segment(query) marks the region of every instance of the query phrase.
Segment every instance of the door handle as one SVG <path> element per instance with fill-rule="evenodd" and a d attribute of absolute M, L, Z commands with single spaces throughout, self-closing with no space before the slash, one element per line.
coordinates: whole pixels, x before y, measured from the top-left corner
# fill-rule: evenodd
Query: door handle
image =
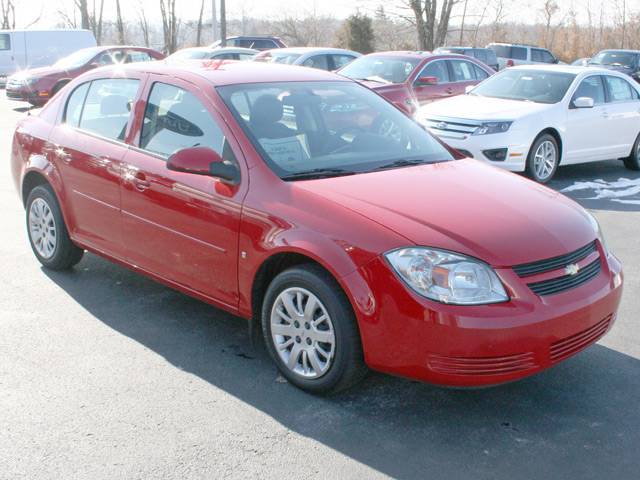
<path fill-rule="evenodd" d="M 445 90 L 447 94 L 452 94 L 454 93 L 454 89 L 450 87 Z"/>
<path fill-rule="evenodd" d="M 132 181 L 135 187 L 138 191 L 143 192 L 147 190 L 151 186 L 150 182 L 146 178 L 144 173 L 137 171 L 133 176 Z"/>

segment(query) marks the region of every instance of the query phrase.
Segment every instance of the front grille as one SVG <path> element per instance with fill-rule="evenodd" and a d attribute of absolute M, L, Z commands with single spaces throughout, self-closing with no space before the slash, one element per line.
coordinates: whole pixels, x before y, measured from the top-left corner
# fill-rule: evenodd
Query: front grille
<path fill-rule="evenodd" d="M 455 357 L 430 354 L 428 358 L 428 365 L 431 370 L 438 373 L 460 375 L 495 375 L 508 374 L 533 369 L 537 367 L 533 352 L 524 353 L 506 356 L 494 357 Z"/>
<path fill-rule="evenodd" d="M 447 132 L 470 135 L 483 123 L 481 122 L 472 120 L 443 117 L 434 117 L 425 118 L 424 121 L 427 128 L 434 131 L 434 133 L 443 132 Z"/>
<path fill-rule="evenodd" d="M 512 268 L 520 278 L 562 268 L 585 258 L 592 253 L 596 251 L 596 245 L 595 241 L 573 252 L 563 255 L 544 260 L 518 265 Z"/>
<path fill-rule="evenodd" d="M 552 343 L 550 350 L 550 358 L 552 362 L 559 362 L 580 351 L 594 343 L 604 335 L 608 329 L 612 319 L 612 315 L 609 315 L 591 327 L 583 331 L 561 340 Z"/>
<path fill-rule="evenodd" d="M 583 284 L 596 277 L 601 272 L 601 263 L 599 258 L 594 261 L 580 270 L 577 274 L 571 275 L 567 275 L 539 282 L 529 283 L 528 286 L 533 292 L 540 296 L 557 294 L 576 287 Z"/>

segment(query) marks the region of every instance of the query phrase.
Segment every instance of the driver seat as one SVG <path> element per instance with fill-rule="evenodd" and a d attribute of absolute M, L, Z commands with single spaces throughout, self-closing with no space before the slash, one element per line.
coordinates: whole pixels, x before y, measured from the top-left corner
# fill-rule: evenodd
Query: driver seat
<path fill-rule="evenodd" d="M 250 109 L 250 126 L 253 133 L 257 138 L 277 139 L 291 137 L 296 135 L 296 131 L 288 127 L 280 122 L 283 116 L 283 103 L 274 95 L 266 94 L 257 98 Z"/>

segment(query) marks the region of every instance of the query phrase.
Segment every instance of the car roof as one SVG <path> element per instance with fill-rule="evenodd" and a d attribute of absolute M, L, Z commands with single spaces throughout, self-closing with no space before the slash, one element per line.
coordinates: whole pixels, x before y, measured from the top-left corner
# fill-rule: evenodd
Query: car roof
<path fill-rule="evenodd" d="M 604 49 L 597 53 L 608 52 L 614 52 L 629 53 L 640 54 L 640 50 L 626 49 L 617 49 L 614 48 L 610 49 Z"/>
<path fill-rule="evenodd" d="M 271 52 L 281 54 L 297 54 L 320 53 L 340 53 L 357 54 L 357 52 L 345 49 L 328 47 L 288 47 L 286 48 L 281 48 L 268 50 L 262 53 Z"/>
<path fill-rule="evenodd" d="M 615 73 L 611 70 L 605 68 L 601 68 L 590 66 L 547 64 L 533 64 L 531 65 L 520 65 L 508 68 L 507 70 L 526 70 L 547 71 L 563 73 L 569 73 L 577 75 L 583 73 L 593 73 L 595 72 L 608 74 Z"/>
<path fill-rule="evenodd" d="M 256 62 L 244 62 L 224 60 L 205 60 L 189 62 L 190 64 L 168 65 L 163 62 L 144 62 L 118 65 L 119 73 L 123 70 L 144 73 L 152 73 L 178 77 L 179 78 L 188 73 L 199 76 L 216 86 L 252 83 L 287 82 L 296 81 L 334 81 L 351 82 L 351 80 L 344 77 L 324 70 L 279 64 Z M 113 70 L 112 65 L 98 69 L 102 72 Z"/>
<path fill-rule="evenodd" d="M 178 50 L 173 53 L 177 53 L 187 51 L 200 51 L 220 53 L 250 53 L 254 54 L 260 52 L 257 50 L 248 48 L 240 47 L 218 47 L 203 46 L 199 47 L 191 47 L 185 48 Z"/>

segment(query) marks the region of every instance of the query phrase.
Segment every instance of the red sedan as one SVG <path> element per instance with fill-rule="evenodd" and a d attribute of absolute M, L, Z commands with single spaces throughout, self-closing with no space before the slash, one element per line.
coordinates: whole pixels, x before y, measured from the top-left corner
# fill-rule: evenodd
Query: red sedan
<path fill-rule="evenodd" d="M 417 107 L 426 103 L 465 93 L 466 87 L 475 85 L 495 73 L 490 67 L 471 57 L 454 54 L 434 54 L 422 52 L 393 51 L 374 53 L 360 57 L 341 69 L 338 73 L 368 86 L 403 110 L 410 114 L 415 113 Z"/>
<path fill-rule="evenodd" d="M 608 251 L 595 218 L 575 203 L 556 192 L 513 174 L 460 157 L 379 96 L 355 82 L 328 72 L 252 62 L 172 66 L 151 63 L 97 70 L 72 81 L 37 115 L 24 118 L 16 128 L 12 152 L 12 173 L 25 206 L 28 235 L 35 256 L 48 269 L 69 269 L 80 261 L 86 249 L 246 319 L 261 333 L 280 372 L 293 384 L 313 392 L 337 391 L 356 383 L 369 368 L 444 385 L 477 386 L 513 381 L 550 367 L 597 341 L 614 323 L 622 289 L 621 263 Z"/>
<path fill-rule="evenodd" d="M 6 94 L 9 99 L 28 102 L 35 106 L 42 106 L 65 85 L 78 76 L 88 71 L 101 66 L 158 60 L 165 58 L 164 54 L 150 48 L 130 46 L 100 46 L 81 49 L 50 66 L 24 70 L 7 78 Z"/>

